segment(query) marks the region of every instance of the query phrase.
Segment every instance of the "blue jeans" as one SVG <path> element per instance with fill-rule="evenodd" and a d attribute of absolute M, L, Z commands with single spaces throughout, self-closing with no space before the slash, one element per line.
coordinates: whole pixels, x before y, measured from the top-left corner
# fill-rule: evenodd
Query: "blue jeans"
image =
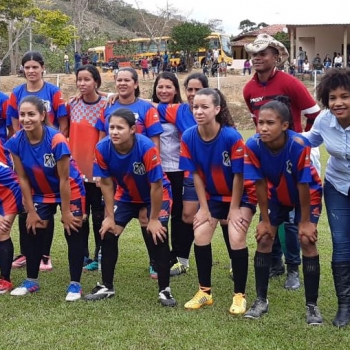
<path fill-rule="evenodd" d="M 294 223 L 294 210 L 289 213 L 289 222 L 284 222 L 285 236 L 285 252 L 284 250 L 285 258 L 285 263 L 289 265 L 301 265 L 300 250 L 300 244 L 298 236 L 298 225 Z M 282 259 L 282 248 L 279 236 L 277 233 L 272 249 L 272 260 L 277 261 Z"/>
<path fill-rule="evenodd" d="M 70 74 L 70 65 L 69 61 L 65 61 L 65 72 L 66 74 Z"/>
<path fill-rule="evenodd" d="M 327 212 L 328 222 L 330 227 L 332 238 L 333 247 L 332 260 L 334 262 L 348 262 L 350 259 L 350 199 L 349 192 L 347 196 L 336 190 L 332 184 L 325 179 L 324 184 L 324 198 Z"/>

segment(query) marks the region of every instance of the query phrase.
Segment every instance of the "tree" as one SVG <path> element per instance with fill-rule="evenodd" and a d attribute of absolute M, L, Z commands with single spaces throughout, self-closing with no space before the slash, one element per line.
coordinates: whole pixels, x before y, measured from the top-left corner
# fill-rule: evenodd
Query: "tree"
<path fill-rule="evenodd" d="M 10 58 L 11 71 L 12 75 L 16 73 L 16 59 L 18 56 L 14 50 L 19 47 L 16 44 L 23 34 L 27 31 L 31 24 L 31 19 L 26 20 L 24 14 L 25 11 L 33 6 L 33 2 L 30 0 L 2 0 L 0 4 L 0 21 L 2 25 L 2 32 L 7 32 L 8 49 L 6 53 L 2 56 L 1 62 L 8 57 Z M 0 69 L 1 71 L 1 64 Z"/>
<path fill-rule="evenodd" d="M 243 32 L 240 33 L 243 34 L 256 29 L 256 23 L 251 21 L 247 19 L 242 21 L 241 21 L 238 28 L 239 29 Z"/>
<path fill-rule="evenodd" d="M 53 45 L 64 47 L 71 43 L 74 37 L 75 27 L 68 24 L 70 17 L 64 14 L 58 10 L 46 10 L 35 8 L 26 12 L 25 11 L 25 16 L 32 19 L 33 23 L 32 26 L 32 30 L 38 34 L 48 37 Z"/>
<path fill-rule="evenodd" d="M 224 32 L 224 30 L 222 26 L 222 22 L 224 22 L 220 19 L 209 19 L 208 23 L 209 29 L 210 27 L 211 32 L 215 32 L 222 33 Z"/>
<path fill-rule="evenodd" d="M 190 70 L 193 65 L 194 57 L 198 52 L 200 48 L 208 48 L 208 42 L 205 38 L 210 35 L 211 31 L 208 25 L 203 24 L 198 22 L 193 21 L 191 22 L 187 22 L 173 27 L 171 33 L 172 41 L 169 47 L 171 51 L 179 52 L 183 52 L 186 60 L 186 65 Z"/>

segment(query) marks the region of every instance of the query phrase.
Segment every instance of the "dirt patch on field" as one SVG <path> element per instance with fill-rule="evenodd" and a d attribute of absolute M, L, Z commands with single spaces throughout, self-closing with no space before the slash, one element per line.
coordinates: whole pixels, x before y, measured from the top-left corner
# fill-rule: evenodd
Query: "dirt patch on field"
<path fill-rule="evenodd" d="M 244 86 L 251 76 L 233 75 L 229 75 L 226 77 L 215 78 L 213 77 L 209 78 L 210 87 L 218 87 L 218 83 L 227 100 L 231 112 L 234 117 L 236 125 L 239 130 L 250 129 L 254 129 L 254 126 L 249 115 L 249 113 L 244 101 L 242 92 Z M 56 85 L 59 85 L 66 100 L 77 93 L 75 82 L 75 75 L 71 74 L 71 75 L 60 74 L 60 75 L 49 74 L 44 79 Z M 0 90 L 9 95 L 13 88 L 25 82 L 25 78 L 14 76 L 0 76 Z M 101 91 L 111 92 L 115 92 L 114 85 L 113 74 L 109 72 L 107 73 L 101 73 L 102 81 Z M 154 80 L 143 80 L 140 76 L 140 84 L 141 96 L 145 98 L 151 98 Z M 180 82 L 182 97 L 185 97 L 183 86 L 184 81 L 187 75 L 185 74 L 179 74 L 178 77 Z M 312 90 L 312 86 L 310 86 L 310 90 Z"/>

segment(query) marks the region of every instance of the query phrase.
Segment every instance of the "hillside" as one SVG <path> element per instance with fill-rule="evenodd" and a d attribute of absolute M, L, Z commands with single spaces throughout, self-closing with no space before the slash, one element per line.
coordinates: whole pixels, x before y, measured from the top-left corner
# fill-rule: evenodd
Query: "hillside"
<path fill-rule="evenodd" d="M 103 34 L 112 40 L 117 38 L 124 37 L 136 37 L 135 33 L 130 29 L 124 26 L 118 25 L 118 20 L 123 17 L 126 17 L 135 20 L 139 16 L 136 10 L 130 6 L 126 6 L 123 12 L 123 6 L 121 6 L 121 10 L 116 13 L 113 11 L 108 14 L 108 18 L 101 10 L 99 14 L 98 8 L 93 7 L 85 12 L 85 21 L 87 25 L 94 33 L 99 34 Z M 62 0 L 52 0 L 50 8 L 53 9 L 58 9 L 69 16 L 72 16 L 72 11 L 70 1 Z M 115 18 L 115 20 L 111 20 L 110 18 Z"/>

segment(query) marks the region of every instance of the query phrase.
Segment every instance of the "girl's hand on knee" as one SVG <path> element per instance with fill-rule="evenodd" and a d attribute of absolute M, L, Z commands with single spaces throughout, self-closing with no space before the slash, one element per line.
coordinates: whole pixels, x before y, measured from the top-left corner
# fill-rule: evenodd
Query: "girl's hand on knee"
<path fill-rule="evenodd" d="M 193 222 L 193 228 L 194 230 L 206 222 L 210 222 L 208 223 L 212 226 L 214 226 L 213 220 L 212 219 L 211 214 L 209 211 L 201 209 L 200 208 L 196 214 L 195 214 Z"/>
<path fill-rule="evenodd" d="M 256 233 L 255 237 L 257 242 L 259 243 L 262 237 L 267 234 L 268 235 L 273 239 L 274 239 L 274 232 L 270 223 L 271 222 L 268 222 L 260 221 L 258 225 L 257 226 Z"/>
<path fill-rule="evenodd" d="M 303 236 L 308 238 L 311 243 L 316 243 L 318 238 L 317 236 L 318 236 L 317 228 L 314 223 L 308 222 L 302 222 L 304 223 L 299 223 L 299 228 L 298 226 L 299 234 L 299 239 L 300 241 Z"/>

